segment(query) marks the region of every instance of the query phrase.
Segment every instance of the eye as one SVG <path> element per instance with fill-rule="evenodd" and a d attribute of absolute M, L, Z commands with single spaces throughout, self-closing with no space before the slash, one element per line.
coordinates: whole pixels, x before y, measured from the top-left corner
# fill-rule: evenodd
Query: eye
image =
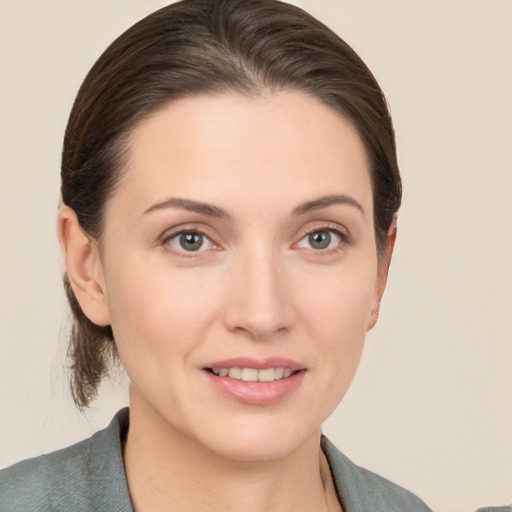
<path fill-rule="evenodd" d="M 204 251 L 213 248 L 214 244 L 206 235 L 196 231 L 183 231 L 173 235 L 167 239 L 165 243 L 177 251 L 194 252 Z"/>
<path fill-rule="evenodd" d="M 297 245 L 302 248 L 312 249 L 321 251 L 322 250 L 332 249 L 338 246 L 343 240 L 341 233 L 332 229 L 319 229 L 309 233 L 300 240 Z"/>

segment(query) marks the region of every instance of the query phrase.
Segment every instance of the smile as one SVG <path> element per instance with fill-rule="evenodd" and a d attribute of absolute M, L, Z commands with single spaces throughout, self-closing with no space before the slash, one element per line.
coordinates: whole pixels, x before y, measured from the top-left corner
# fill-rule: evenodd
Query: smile
<path fill-rule="evenodd" d="M 228 377 L 231 379 L 240 380 L 246 382 L 272 382 L 278 380 L 289 378 L 294 373 L 292 369 L 281 367 L 261 369 L 233 367 L 231 368 L 213 368 L 209 369 L 214 375 L 222 377 Z"/>
<path fill-rule="evenodd" d="M 207 381 L 211 387 L 225 397 L 245 405 L 255 405 L 259 406 L 275 404 L 296 392 L 300 388 L 308 370 L 307 366 L 302 363 L 289 358 L 277 357 L 258 358 L 242 356 L 223 360 L 212 361 L 202 367 L 203 375 L 207 377 Z"/>

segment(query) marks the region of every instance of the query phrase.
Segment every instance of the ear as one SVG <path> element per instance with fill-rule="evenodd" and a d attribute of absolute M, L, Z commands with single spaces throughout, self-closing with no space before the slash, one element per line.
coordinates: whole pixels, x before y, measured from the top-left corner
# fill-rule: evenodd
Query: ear
<path fill-rule="evenodd" d="M 110 324 L 110 319 L 102 265 L 97 245 L 84 233 L 79 224 L 75 212 L 66 205 L 62 205 L 58 210 L 57 233 L 64 261 L 72 289 L 85 315 L 96 325 L 105 326 Z"/>
<path fill-rule="evenodd" d="M 378 261 L 377 276 L 373 299 L 370 316 L 367 327 L 367 331 L 373 328 L 377 322 L 379 315 L 380 305 L 386 286 L 389 268 L 391 260 L 396 239 L 397 229 L 396 220 L 394 219 L 387 233 L 387 244 L 383 252 L 380 256 Z"/>

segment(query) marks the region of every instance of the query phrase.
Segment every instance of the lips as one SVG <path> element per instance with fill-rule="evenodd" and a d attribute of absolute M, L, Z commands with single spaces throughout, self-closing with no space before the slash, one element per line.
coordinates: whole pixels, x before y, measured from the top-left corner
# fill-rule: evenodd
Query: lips
<path fill-rule="evenodd" d="M 224 395 L 241 403 L 251 405 L 268 405 L 278 402 L 296 390 L 302 381 L 306 370 L 304 366 L 292 360 L 280 358 L 274 358 L 262 360 L 257 360 L 250 358 L 239 358 L 214 362 L 204 368 L 206 374 L 212 386 Z"/>

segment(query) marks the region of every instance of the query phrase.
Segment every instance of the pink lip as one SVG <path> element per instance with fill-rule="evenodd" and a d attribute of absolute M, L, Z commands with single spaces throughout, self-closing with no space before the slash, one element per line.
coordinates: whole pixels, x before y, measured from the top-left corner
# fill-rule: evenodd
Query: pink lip
<path fill-rule="evenodd" d="M 262 360 L 250 358 L 235 358 L 226 360 L 217 361 L 207 366 L 203 372 L 212 386 L 223 395 L 245 405 L 269 405 L 277 403 L 294 392 L 300 385 L 306 372 L 306 368 L 295 361 L 283 358 L 269 358 Z M 207 370 L 209 369 L 232 368 L 246 368 L 263 369 L 280 367 L 293 369 L 294 373 L 289 377 L 271 382 L 248 382 L 215 375 Z"/>
<path fill-rule="evenodd" d="M 306 367 L 291 359 L 276 357 L 272 357 L 263 359 L 259 359 L 247 357 L 238 357 L 214 362 L 210 364 L 205 365 L 205 368 L 217 369 L 224 368 L 232 368 L 236 367 L 241 368 L 265 369 L 282 367 L 283 368 L 289 368 L 293 371 L 303 370 Z"/>

